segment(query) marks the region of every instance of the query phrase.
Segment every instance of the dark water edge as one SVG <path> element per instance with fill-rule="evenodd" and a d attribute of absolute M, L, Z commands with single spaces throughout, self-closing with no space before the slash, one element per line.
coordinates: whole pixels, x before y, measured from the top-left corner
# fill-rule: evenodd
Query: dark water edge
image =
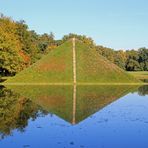
<path fill-rule="evenodd" d="M 79 86 L 75 88 L 71 86 L 59 86 L 61 87 L 53 86 L 20 86 L 11 86 L 11 89 L 0 85 L 0 138 L 1 136 L 0 144 L 0 148 L 18 148 L 25 147 L 40 148 L 44 147 L 59 148 L 63 147 L 67 148 L 72 147 L 98 148 L 102 147 L 106 148 L 111 147 L 116 148 L 121 147 L 147 148 L 148 144 L 147 140 L 148 134 L 148 86 L 84 86 Z"/>

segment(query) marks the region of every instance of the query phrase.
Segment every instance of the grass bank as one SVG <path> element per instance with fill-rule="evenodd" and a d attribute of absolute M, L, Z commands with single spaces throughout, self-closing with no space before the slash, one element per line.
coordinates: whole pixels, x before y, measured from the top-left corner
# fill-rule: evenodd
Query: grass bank
<path fill-rule="evenodd" d="M 148 83 L 148 71 L 140 71 L 136 72 L 128 72 L 128 73 L 136 78 L 136 79 L 143 80 Z"/>

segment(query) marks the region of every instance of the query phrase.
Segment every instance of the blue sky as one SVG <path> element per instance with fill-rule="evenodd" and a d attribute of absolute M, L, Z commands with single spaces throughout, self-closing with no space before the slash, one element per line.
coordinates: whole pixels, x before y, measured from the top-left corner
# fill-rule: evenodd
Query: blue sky
<path fill-rule="evenodd" d="M 0 12 L 7 16 L 11 16 L 14 20 L 19 20 L 24 19 L 29 26 L 29 28 L 34 30 L 38 33 L 49 33 L 52 31 L 55 35 L 56 39 L 60 39 L 62 36 L 71 32 L 79 34 L 84 34 L 88 36 L 92 37 L 97 44 L 102 45 L 116 49 L 129 49 L 143 47 L 148 47 L 148 0 L 0 0 Z"/>

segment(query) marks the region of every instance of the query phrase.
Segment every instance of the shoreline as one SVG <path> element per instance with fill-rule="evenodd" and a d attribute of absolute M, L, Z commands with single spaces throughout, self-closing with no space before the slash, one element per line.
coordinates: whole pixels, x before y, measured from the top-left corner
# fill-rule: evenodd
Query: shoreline
<path fill-rule="evenodd" d="M 13 85 L 23 86 L 24 85 L 32 85 L 33 86 L 38 85 L 45 86 L 43 85 L 47 86 L 45 85 L 49 86 L 47 85 L 51 86 L 49 85 L 53 86 L 51 85 L 56 86 L 56 85 L 59 86 L 65 85 L 68 86 L 75 86 L 73 85 L 80 86 L 86 86 L 84 85 L 88 86 L 91 85 L 89 86 L 94 85 L 118 85 L 116 86 L 121 85 L 148 85 L 148 83 L 75 83 L 77 84 L 71 83 L 0 83 L 0 86 Z"/>

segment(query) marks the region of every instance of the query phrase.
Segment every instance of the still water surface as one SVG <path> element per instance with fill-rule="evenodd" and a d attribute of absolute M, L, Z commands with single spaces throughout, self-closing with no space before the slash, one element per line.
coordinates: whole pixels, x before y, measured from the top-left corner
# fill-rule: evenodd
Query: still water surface
<path fill-rule="evenodd" d="M 148 86 L 78 86 L 76 87 L 68 86 L 6 86 L 8 87 L 1 86 L 0 89 L 0 148 L 148 148 Z"/>

